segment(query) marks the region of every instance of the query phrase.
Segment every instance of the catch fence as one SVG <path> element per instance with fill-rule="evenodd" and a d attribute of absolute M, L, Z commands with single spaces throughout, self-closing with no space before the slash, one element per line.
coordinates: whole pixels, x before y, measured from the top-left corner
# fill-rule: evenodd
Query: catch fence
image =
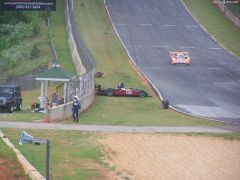
<path fill-rule="evenodd" d="M 65 15 L 67 26 L 68 36 L 68 40 L 71 51 L 73 62 L 76 68 L 77 76 L 68 82 L 64 90 L 65 92 L 66 104 L 47 109 L 44 118 L 44 120 L 49 122 L 62 120 L 67 119 L 71 117 L 71 110 L 73 97 L 76 95 L 78 96 L 81 104 L 81 111 L 83 111 L 90 107 L 94 99 L 95 90 L 94 81 L 94 77 L 96 62 L 94 58 L 81 37 L 74 18 L 73 5 L 73 1 L 69 0 L 65 0 Z"/>

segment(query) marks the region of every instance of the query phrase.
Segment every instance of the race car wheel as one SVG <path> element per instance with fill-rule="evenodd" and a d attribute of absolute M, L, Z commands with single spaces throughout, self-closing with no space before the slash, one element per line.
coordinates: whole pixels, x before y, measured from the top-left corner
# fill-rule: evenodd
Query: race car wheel
<path fill-rule="evenodd" d="M 168 109 L 169 107 L 169 101 L 167 100 L 163 100 L 162 105 L 163 103 L 163 109 Z"/>
<path fill-rule="evenodd" d="M 146 97 L 147 95 L 147 93 L 142 91 L 141 91 L 139 95 L 139 97 Z"/>
<path fill-rule="evenodd" d="M 106 96 L 113 96 L 113 89 L 108 89 L 106 94 L 108 95 Z"/>

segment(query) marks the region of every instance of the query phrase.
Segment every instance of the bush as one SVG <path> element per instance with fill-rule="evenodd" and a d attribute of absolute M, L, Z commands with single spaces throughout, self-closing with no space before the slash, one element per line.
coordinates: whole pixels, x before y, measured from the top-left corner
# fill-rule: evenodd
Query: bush
<path fill-rule="evenodd" d="M 30 59 L 30 53 L 29 48 L 30 50 L 31 45 L 27 45 L 23 43 L 19 46 L 14 47 L 1 52 L 0 61 L 1 66 L 0 67 L 0 71 L 3 72 L 8 70 L 14 67 L 19 63 L 22 61 Z"/>
<path fill-rule="evenodd" d="M 33 37 L 39 34 L 41 26 L 41 17 L 39 12 L 35 12 L 5 11 L 1 11 L 0 16 L 0 72 L 5 72 L 12 68 L 16 67 L 19 63 L 33 59 L 39 57 L 40 51 L 38 43 L 33 43 L 34 39 Z"/>
<path fill-rule="evenodd" d="M 40 30 L 40 18 L 36 17 L 35 16 L 31 23 L 32 29 L 32 36 L 34 36 L 38 34 L 39 34 Z"/>
<path fill-rule="evenodd" d="M 39 53 L 40 51 L 37 43 L 36 42 L 33 46 L 31 53 L 31 58 L 35 58 L 39 57 Z"/>

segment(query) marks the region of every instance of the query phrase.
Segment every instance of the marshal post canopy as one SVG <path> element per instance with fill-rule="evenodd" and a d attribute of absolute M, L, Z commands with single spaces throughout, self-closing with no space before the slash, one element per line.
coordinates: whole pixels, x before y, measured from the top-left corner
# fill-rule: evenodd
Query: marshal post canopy
<path fill-rule="evenodd" d="M 48 70 L 43 72 L 44 73 L 39 74 L 36 78 L 36 80 L 42 80 L 59 81 L 68 81 L 74 77 L 75 75 L 69 72 L 68 72 L 62 68 L 60 67 L 55 66 Z"/>

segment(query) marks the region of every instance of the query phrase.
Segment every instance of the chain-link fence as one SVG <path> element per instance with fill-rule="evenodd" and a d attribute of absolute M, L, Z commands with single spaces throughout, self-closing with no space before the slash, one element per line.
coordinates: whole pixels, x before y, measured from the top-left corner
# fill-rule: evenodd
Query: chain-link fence
<path fill-rule="evenodd" d="M 236 0 L 232 1 L 232 0 L 231 1 L 219 0 L 212 0 L 213 4 L 215 4 L 226 17 L 231 21 L 238 27 L 240 28 L 240 18 L 235 15 L 237 14 L 234 14 L 230 8 L 232 6 L 234 6 L 238 11 L 240 8 L 239 9 L 240 3 L 240 1 Z"/>
<path fill-rule="evenodd" d="M 70 41 L 69 41 L 72 52 L 72 53 L 76 54 L 72 51 L 77 51 L 78 58 L 76 55 L 73 55 L 73 59 L 75 66 L 83 66 L 81 67 L 76 68 L 78 74 L 79 75 L 75 78 L 68 84 L 67 93 L 69 95 L 68 100 L 69 101 L 73 95 L 78 95 L 83 101 L 85 96 L 87 96 L 93 92 L 94 92 L 94 74 L 95 70 L 96 62 L 94 58 L 88 48 L 86 47 L 84 42 L 81 37 L 75 22 L 73 8 L 73 1 L 69 0 L 66 0 L 65 3 L 65 17 L 66 15 L 68 33 L 70 37 Z M 73 41 L 71 39 L 72 37 Z"/>

